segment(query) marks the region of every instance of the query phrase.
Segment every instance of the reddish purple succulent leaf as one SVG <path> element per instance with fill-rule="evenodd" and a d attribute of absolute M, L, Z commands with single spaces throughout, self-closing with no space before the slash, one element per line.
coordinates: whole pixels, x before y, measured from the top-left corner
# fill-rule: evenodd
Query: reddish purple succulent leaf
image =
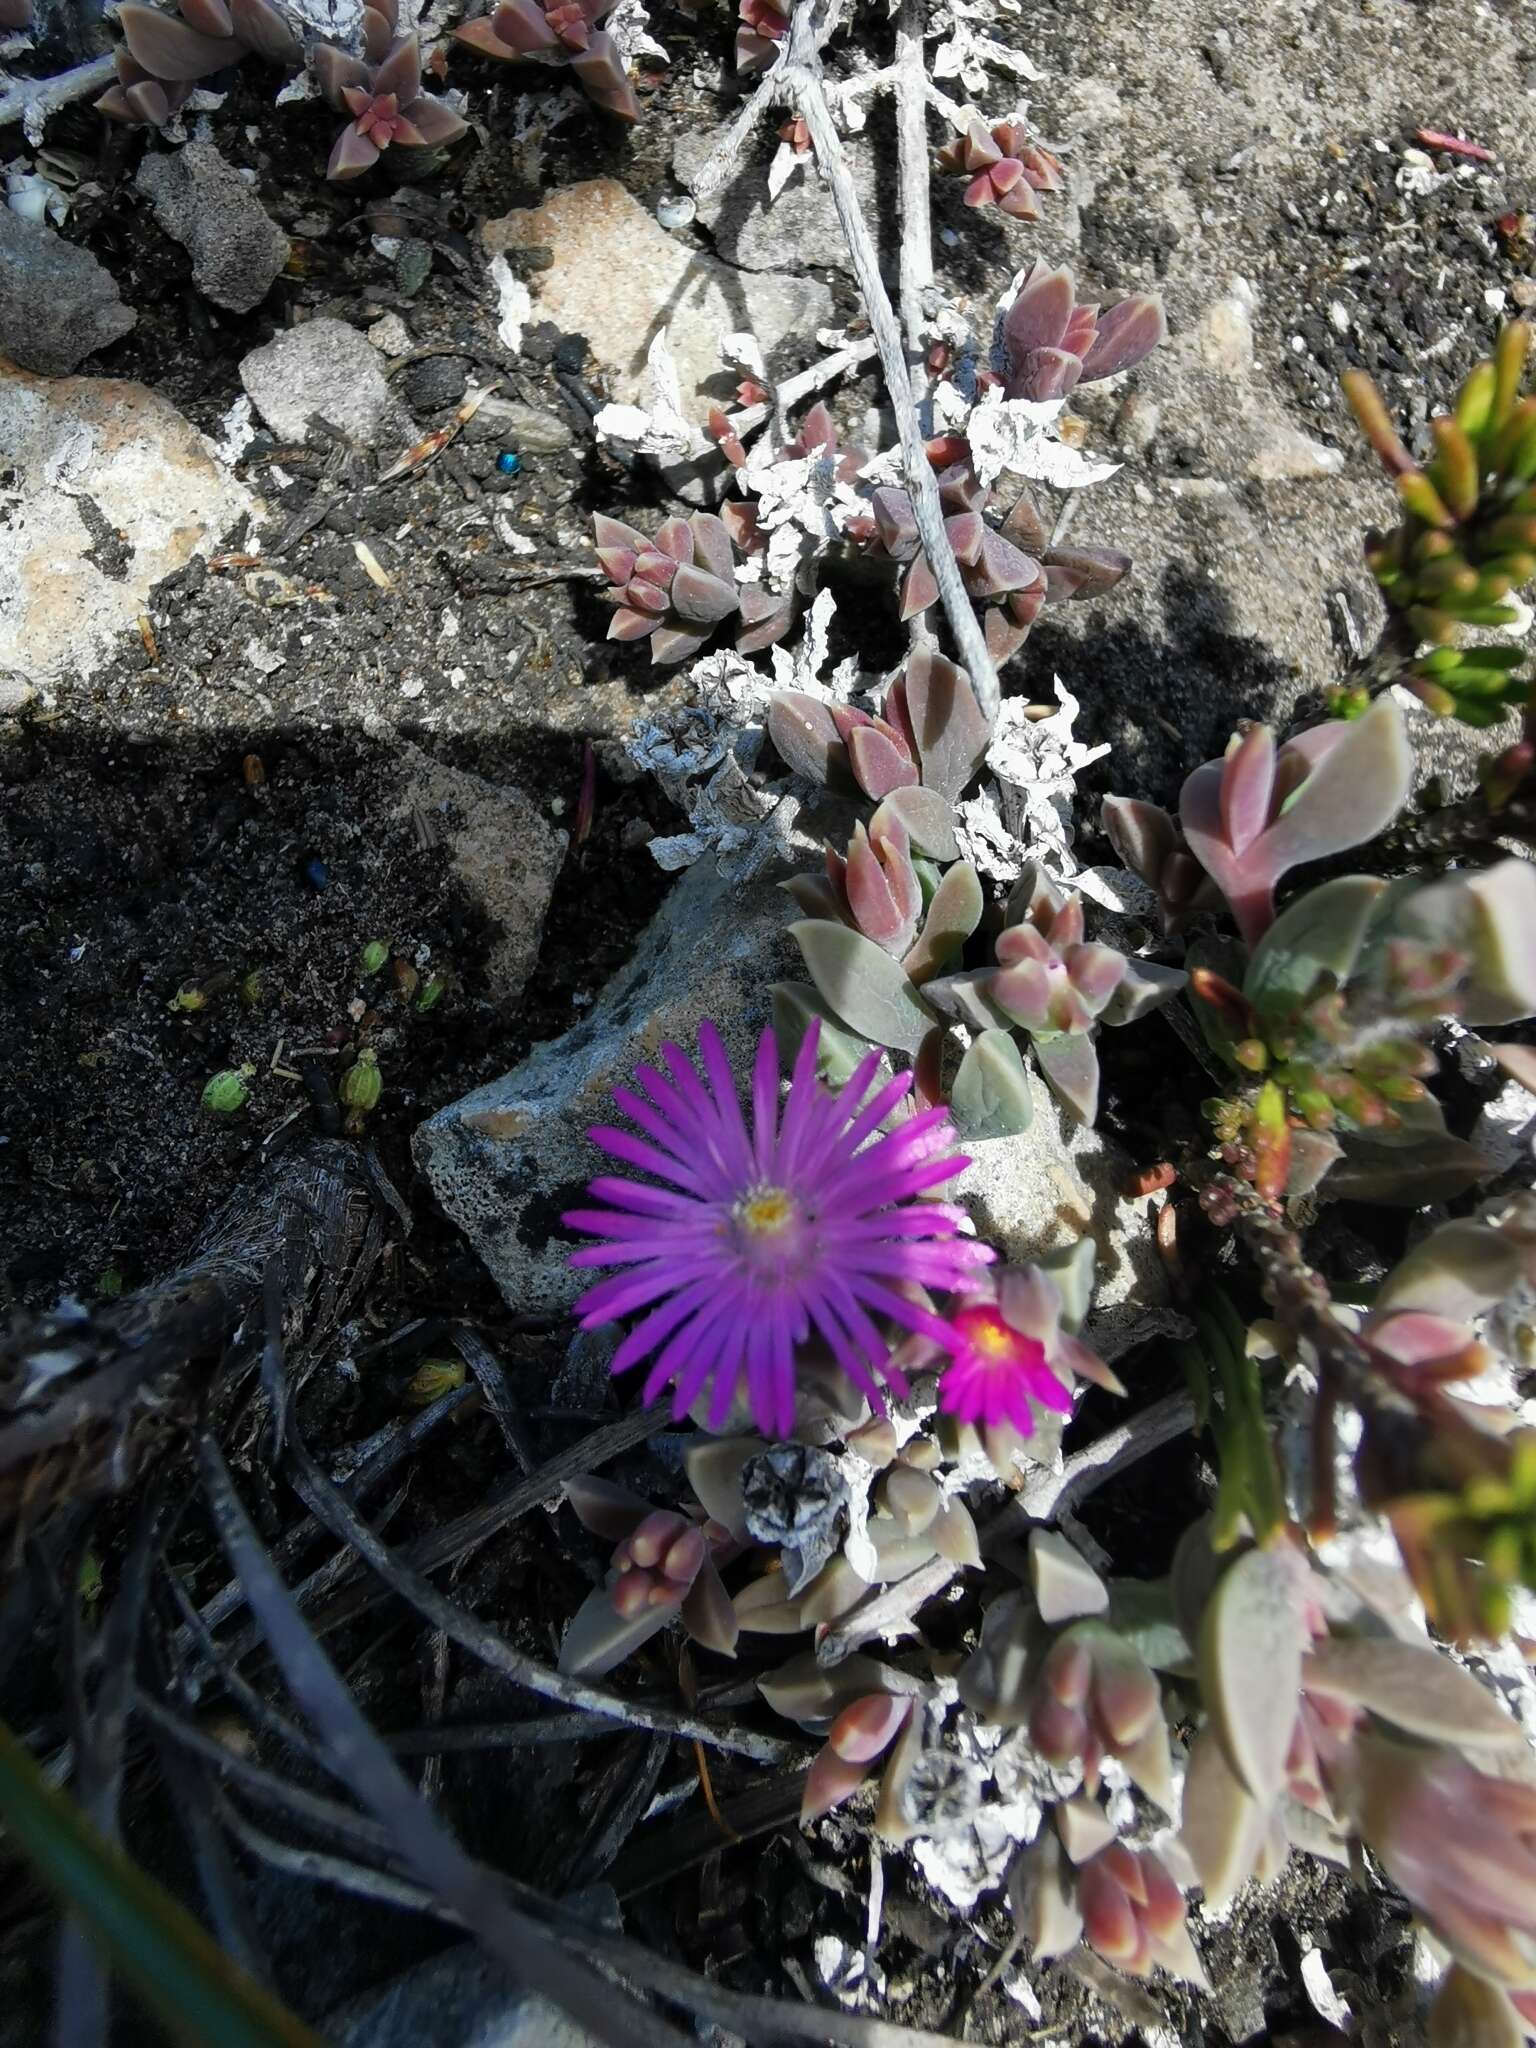
<path fill-rule="evenodd" d="M 776 692 L 770 701 L 766 726 L 775 747 L 790 770 L 820 784 L 827 784 L 837 769 L 847 767 L 847 754 L 827 705 L 799 691 Z"/>
<path fill-rule="evenodd" d="M 693 535 L 688 520 L 680 518 L 673 518 L 662 522 L 654 536 L 654 545 L 657 550 L 679 563 L 688 563 L 693 560 L 694 552 Z"/>
<path fill-rule="evenodd" d="M 631 124 L 639 120 L 639 105 L 622 57 L 617 46 L 606 32 L 598 31 L 591 35 L 588 47 L 571 58 L 570 67 L 586 94 L 600 110 Z"/>
<path fill-rule="evenodd" d="M 657 627 L 651 638 L 651 656 L 653 665 L 674 665 L 690 658 L 701 650 L 706 643 L 708 635 L 687 633 L 670 627 Z"/>
<path fill-rule="evenodd" d="M 1021 491 L 1012 509 L 1002 523 L 1000 531 L 1028 554 L 1040 557 L 1048 546 L 1048 530 L 1029 492 L 1025 489 Z"/>
<path fill-rule="evenodd" d="M 401 108 L 408 108 L 421 94 L 421 70 L 419 41 L 414 35 L 399 42 L 379 64 L 371 82 L 371 89 L 376 94 L 394 93 Z"/>
<path fill-rule="evenodd" d="M 1226 846 L 1240 858 L 1269 823 L 1275 772 L 1275 745 L 1273 732 L 1266 726 L 1256 725 L 1243 735 L 1228 752 L 1223 763 L 1220 788 L 1221 826 Z"/>
<path fill-rule="evenodd" d="M 1025 279 L 1004 319 L 1003 340 L 1010 363 L 1042 349 L 1060 349 L 1075 307 L 1075 284 L 1069 269 L 1053 269 L 1038 261 Z"/>
<path fill-rule="evenodd" d="M 992 730 L 976 699 L 966 673 L 944 657 L 923 648 L 911 655 L 902 680 L 903 699 L 924 783 L 953 803 L 981 768 Z"/>
<path fill-rule="evenodd" d="M 613 614 L 606 637 L 611 640 L 632 641 L 655 633 L 659 624 L 655 617 L 629 607 L 621 606 Z"/>
<path fill-rule="evenodd" d="M 121 89 L 121 97 L 129 118 L 145 124 L 159 127 L 169 119 L 172 108 L 167 92 L 157 80 L 147 79 Z"/>
<path fill-rule="evenodd" d="M 364 6 L 362 18 L 362 29 L 364 56 L 371 65 L 379 65 L 391 50 L 396 24 L 396 10 L 392 4 L 387 10 L 376 6 Z"/>
<path fill-rule="evenodd" d="M 931 607 L 939 597 L 938 585 L 926 556 L 920 553 L 910 564 L 902 578 L 899 616 L 903 623 Z"/>
<path fill-rule="evenodd" d="M 729 534 L 719 518 L 709 513 L 700 512 L 692 515 L 688 523 L 693 542 L 693 559 L 695 564 L 723 582 L 734 583 L 735 553 Z"/>
<path fill-rule="evenodd" d="M 679 617 L 690 624 L 712 626 L 739 610 L 736 586 L 690 563 L 683 563 L 678 567 L 670 587 L 671 606 Z"/>
<path fill-rule="evenodd" d="M 349 89 L 368 89 L 371 74 L 368 66 L 359 59 L 333 45 L 322 44 L 312 52 L 311 69 L 323 96 L 329 105 L 339 111 L 346 111 L 345 92 Z"/>
<path fill-rule="evenodd" d="M 907 953 L 916 934 L 922 901 L 920 885 L 904 845 L 898 848 L 888 841 L 876 848 L 862 825 L 857 826 L 848 850 L 845 883 L 850 911 L 857 929 L 899 959 Z"/>
<path fill-rule="evenodd" d="M 235 33 L 233 21 L 223 0 L 178 0 L 178 12 L 188 25 L 201 34 L 214 39 L 230 39 Z"/>
<path fill-rule="evenodd" d="M 750 584 L 739 589 L 740 614 L 743 624 L 735 639 L 736 650 L 743 654 L 754 653 L 777 643 L 787 633 L 794 621 L 794 607 L 791 600 Z"/>
<path fill-rule="evenodd" d="M 1096 598 L 1113 589 L 1129 572 L 1132 566 L 1131 557 L 1117 550 L 1097 547 L 1069 548 L 1049 549 L 1044 558 L 1052 599 L 1061 594 L 1080 600 Z M 1057 572 L 1071 579 L 1072 588 L 1058 594 Z"/>
<path fill-rule="evenodd" d="M 327 166 L 326 177 L 334 181 L 343 181 L 369 170 L 379 160 L 380 150 L 369 136 L 362 133 L 354 122 L 343 129 L 333 148 Z M 610 637 L 617 637 L 610 625 Z"/>
<path fill-rule="evenodd" d="M 280 12 L 266 0 L 229 0 L 235 35 L 259 57 L 274 66 L 296 66 L 302 61 L 303 47 Z"/>
<path fill-rule="evenodd" d="M 480 16 L 452 30 L 453 39 L 480 55 L 504 62 L 516 62 L 522 54 L 506 37 L 498 33 L 494 17 Z"/>
<path fill-rule="evenodd" d="M 1160 300 L 1148 295 L 1135 295 L 1099 311 L 1095 335 L 1082 356 L 1082 381 L 1095 381 L 1126 371 L 1142 361 L 1167 335 L 1166 317 Z"/>
<path fill-rule="evenodd" d="M 244 53 L 241 45 L 231 37 L 215 37 L 200 33 L 179 18 L 137 0 L 123 0 L 117 14 L 126 45 L 133 60 L 154 78 L 172 81 L 198 80 L 237 61 Z"/>
<path fill-rule="evenodd" d="M 878 529 L 881 543 L 887 553 L 897 560 L 908 560 L 920 545 L 915 515 L 908 493 L 891 487 L 879 486 L 871 494 L 871 510 Z"/>
<path fill-rule="evenodd" d="M 872 723 L 851 728 L 846 737 L 847 753 L 855 778 L 862 789 L 877 802 L 898 789 L 917 784 L 920 779 L 917 767 L 904 753 L 891 733 L 882 730 Z"/>

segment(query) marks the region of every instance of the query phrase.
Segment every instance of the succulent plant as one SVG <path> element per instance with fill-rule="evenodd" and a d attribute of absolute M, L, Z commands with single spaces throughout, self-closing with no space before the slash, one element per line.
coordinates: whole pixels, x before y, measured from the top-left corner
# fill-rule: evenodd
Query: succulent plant
<path fill-rule="evenodd" d="M 1068 1108 L 1085 1123 L 1096 1115 L 1099 1074 L 1094 1038 L 1100 1022 L 1123 1025 L 1173 997 L 1185 983 L 1181 971 L 1126 957 L 1109 946 L 1086 942 L 1081 898 L 1051 883 L 1032 862 L 1024 870 L 1009 897 L 1004 925 L 995 942 L 997 966 L 937 979 L 924 990 L 927 1003 L 977 1031 L 1021 1029 L 1027 1032 L 1043 1074 Z"/>
<path fill-rule="evenodd" d="M 1020 123 L 1005 121 L 987 127 L 974 115 L 956 138 L 936 153 L 941 172 L 968 180 L 964 203 L 973 208 L 994 204 L 1011 217 L 1030 221 L 1040 218 L 1034 193 L 1060 191 L 1063 182 L 1061 162 L 1050 152 L 1029 141 L 1028 132 Z"/>
<path fill-rule="evenodd" d="M 333 147 L 325 175 L 338 182 L 357 177 L 377 163 L 382 152 L 391 147 L 428 150 L 446 147 L 467 132 L 465 122 L 440 98 L 423 92 L 420 45 L 415 35 L 389 43 L 378 59 L 370 53 L 386 35 L 393 36 L 396 0 L 381 0 L 365 14 L 370 55 L 359 59 L 329 44 L 317 47 L 312 61 L 315 77 L 328 104 L 351 117 Z"/>
<path fill-rule="evenodd" d="M 1188 849 L 1178 821 L 1159 805 L 1138 799 L 1106 797 L 1101 804 L 1100 825 L 1121 863 L 1156 892 L 1165 931 L 1174 935 L 1187 919 L 1221 904 L 1221 891 Z"/>
<path fill-rule="evenodd" d="M 612 38 L 599 26 L 611 9 L 614 0 L 498 0 L 491 11 L 461 25 L 453 33 L 456 40 L 478 54 L 505 62 L 531 62 L 568 67 L 589 99 L 602 111 L 633 124 L 639 117 L 639 106 L 622 57 Z"/>
<path fill-rule="evenodd" d="M 1094 382 L 1136 367 L 1167 335 L 1166 319 L 1159 299 L 1140 293 L 1098 304 L 1078 301 L 1073 273 L 1037 262 L 1026 276 L 1002 321 L 1002 344 L 1005 397 L 1038 401 L 1065 399 L 1080 382 Z"/>
<path fill-rule="evenodd" d="M 1536 1788 L 1482 1771 L 1449 1749 L 1414 1746 L 1375 1732 L 1361 1738 L 1354 1756 L 1354 1818 L 1386 1871 L 1458 1962 L 1478 1976 L 1514 1990 L 1529 1991 L 1536 1982 Z"/>
<path fill-rule="evenodd" d="M 663 522 L 653 539 L 624 523 L 600 514 L 594 516 L 595 550 L 611 585 L 607 595 L 615 609 L 607 637 L 624 641 L 650 638 L 652 663 L 671 666 L 696 654 L 726 619 L 738 620 L 734 645 L 744 654 L 772 645 L 788 630 L 793 618 L 792 604 L 753 584 L 738 585 L 735 579 L 736 556 L 728 530 L 716 515 L 701 512 Z"/>
<path fill-rule="evenodd" d="M 1519 395 L 1530 343 L 1530 328 L 1516 321 L 1502 330 L 1492 358 L 1476 364 L 1461 387 L 1454 410 L 1429 421 L 1436 452 L 1421 467 L 1395 432 L 1379 391 L 1364 370 L 1345 373 L 1344 391 L 1367 438 L 1395 483 L 1404 516 L 1388 533 L 1367 536 L 1365 556 L 1393 616 L 1392 642 L 1409 657 L 1400 678 L 1433 711 L 1479 728 L 1496 722 L 1511 704 L 1530 702 L 1530 682 L 1518 674 L 1526 659 L 1521 647 L 1454 645 L 1463 629 L 1513 625 L 1521 615 L 1509 599 L 1536 578 L 1536 398 Z"/>
<path fill-rule="evenodd" d="M 969 443 L 962 436 L 946 435 L 929 442 L 928 453 L 946 515 L 945 527 L 967 592 L 981 608 L 988 648 L 999 664 L 1017 651 L 1046 603 L 1093 599 L 1112 589 L 1130 571 L 1130 558 L 1117 551 L 1093 547 L 1054 547 L 1029 491 L 1022 489 L 1005 515 L 993 502 L 993 492 L 981 485 L 972 466 Z M 938 586 L 920 540 L 910 493 L 897 486 L 880 485 L 870 491 L 870 512 L 848 521 L 844 531 L 870 553 L 900 565 L 899 608 L 904 623 L 928 610 L 938 600 Z"/>
<path fill-rule="evenodd" d="M 739 72 L 750 73 L 766 69 L 774 60 L 789 28 L 788 11 L 774 4 L 774 0 L 738 0 L 738 24 L 735 42 L 735 63 Z"/>
<path fill-rule="evenodd" d="M 738 1548 L 727 1531 L 712 1523 L 700 1523 L 670 1510 L 656 1510 L 639 1495 L 591 1474 L 568 1481 L 565 1496 L 584 1527 L 615 1544 L 604 1585 L 592 1593 L 574 1617 L 561 1646 L 559 1669 L 586 1677 L 602 1676 L 675 1620 L 680 1620 L 689 1637 L 722 1656 L 735 1656 L 737 1629 L 729 1598 L 719 1577 L 718 1564 Z"/>
<path fill-rule="evenodd" d="M 177 13 L 135 0 L 124 0 L 116 12 L 124 43 L 115 53 L 116 81 L 94 104 L 100 112 L 123 123 L 162 126 L 185 102 L 200 81 L 254 54 L 273 65 L 294 69 L 303 62 L 303 48 L 281 11 L 267 0 L 179 0 Z"/>
<path fill-rule="evenodd" d="M 1412 757 L 1401 716 L 1391 699 L 1380 699 L 1360 720 L 1317 726 L 1277 746 L 1270 728 L 1257 724 L 1234 736 L 1223 758 L 1196 769 L 1185 782 L 1180 796 L 1180 823 L 1189 848 L 1226 897 L 1245 942 L 1252 946 L 1274 920 L 1274 887 L 1289 868 L 1355 847 L 1385 829 L 1406 801 L 1412 778 Z"/>

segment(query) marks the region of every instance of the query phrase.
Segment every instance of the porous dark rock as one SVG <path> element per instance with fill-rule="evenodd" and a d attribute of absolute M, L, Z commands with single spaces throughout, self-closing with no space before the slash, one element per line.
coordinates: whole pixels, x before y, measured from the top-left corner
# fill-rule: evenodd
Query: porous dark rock
<path fill-rule="evenodd" d="M 123 302 L 115 278 L 86 250 L 68 242 L 49 227 L 24 221 L 20 216 L 0 206 L 0 352 L 22 369 L 52 376 L 70 374 L 87 356 L 124 337 L 136 324 L 137 314 Z"/>
<path fill-rule="evenodd" d="M 173 152 L 148 154 L 140 164 L 134 183 L 150 203 L 159 226 L 191 254 L 195 287 L 216 304 L 236 313 L 249 312 L 262 302 L 288 259 L 289 239 L 264 210 L 251 184 L 208 143 L 196 142 Z"/>

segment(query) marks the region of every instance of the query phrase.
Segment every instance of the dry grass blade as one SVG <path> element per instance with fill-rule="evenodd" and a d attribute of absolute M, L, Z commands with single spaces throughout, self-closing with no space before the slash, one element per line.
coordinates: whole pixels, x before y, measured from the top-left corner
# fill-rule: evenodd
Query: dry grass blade
<path fill-rule="evenodd" d="M 365 1808 L 389 1829 L 403 1857 L 432 1893 L 453 1906 L 487 1949 L 612 2048 L 683 2048 L 683 2037 L 645 2010 L 632 1996 L 575 1963 L 544 1930 L 510 1908 L 421 1799 L 385 1747 L 303 1619 L 261 1543 L 237 1493 L 216 1442 L 206 1432 L 197 1439 L 198 1462 L 207 1502 L 231 1566 L 243 1580 L 252 1606 L 293 1697 L 314 1726 L 337 1772 Z"/>
<path fill-rule="evenodd" d="M 163 1538 L 161 1502 L 152 1496 L 140 1512 L 116 1596 L 95 1642 L 85 1640 L 84 1602 L 76 1598 L 70 1607 L 65 1639 L 72 1664 L 71 1713 L 77 1795 L 85 1817 L 107 1843 L 117 1845 L 125 1743 L 133 1696 L 133 1682 L 150 1578 Z M 107 2039 L 110 2005 L 108 1976 L 103 1955 L 79 1919 L 70 1916 L 60 1929 L 56 1978 L 54 2040 L 57 2048 L 94 2048 Z M 91 1698 L 91 1675 L 98 1679 Z"/>
<path fill-rule="evenodd" d="M 490 1668 L 515 1683 L 573 1707 L 606 1714 L 625 1726 L 699 1741 L 767 1763 L 782 1763 L 795 1754 L 790 1744 L 749 1731 L 719 1726 L 695 1716 L 609 1693 L 526 1658 L 497 1633 L 454 1604 L 380 1540 L 296 1441 L 291 1450 L 290 1469 L 296 1489 L 309 1507 L 341 1541 L 347 1542 L 386 1584 L 429 1622 Z"/>
<path fill-rule="evenodd" d="M 422 1574 L 461 1560 L 491 1537 L 558 1494 L 565 1481 L 587 1471 L 594 1471 L 665 1427 L 670 1420 L 670 1402 L 666 1398 L 598 1429 L 530 1475 L 400 1552 L 399 1564 Z M 350 1589 L 315 1617 L 316 1633 L 324 1633 L 355 1617 L 383 1596 L 377 1588 Z"/>

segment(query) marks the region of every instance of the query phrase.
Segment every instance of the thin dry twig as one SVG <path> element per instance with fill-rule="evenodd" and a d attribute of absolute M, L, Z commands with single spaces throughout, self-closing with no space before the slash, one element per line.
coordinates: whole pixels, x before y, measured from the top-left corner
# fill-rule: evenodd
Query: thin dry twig
<path fill-rule="evenodd" d="M 46 79 L 26 79 L 0 76 L 0 128 L 21 121 L 30 136 L 52 112 L 111 85 L 116 77 L 115 58 L 108 54 Z"/>
<path fill-rule="evenodd" d="M 802 0 L 792 16 L 785 54 L 774 74 L 807 125 L 817 159 L 826 178 L 848 249 L 855 277 L 876 340 L 882 371 L 897 426 L 906 481 L 922 545 L 932 569 L 961 664 L 966 668 L 983 711 L 992 721 L 998 717 L 1001 694 L 996 668 L 962 579 L 945 527 L 945 516 L 912 393 L 904 340 L 880 272 L 878 254 L 860 206 L 846 154 L 827 97 L 816 32 L 817 10 L 812 0 Z"/>

